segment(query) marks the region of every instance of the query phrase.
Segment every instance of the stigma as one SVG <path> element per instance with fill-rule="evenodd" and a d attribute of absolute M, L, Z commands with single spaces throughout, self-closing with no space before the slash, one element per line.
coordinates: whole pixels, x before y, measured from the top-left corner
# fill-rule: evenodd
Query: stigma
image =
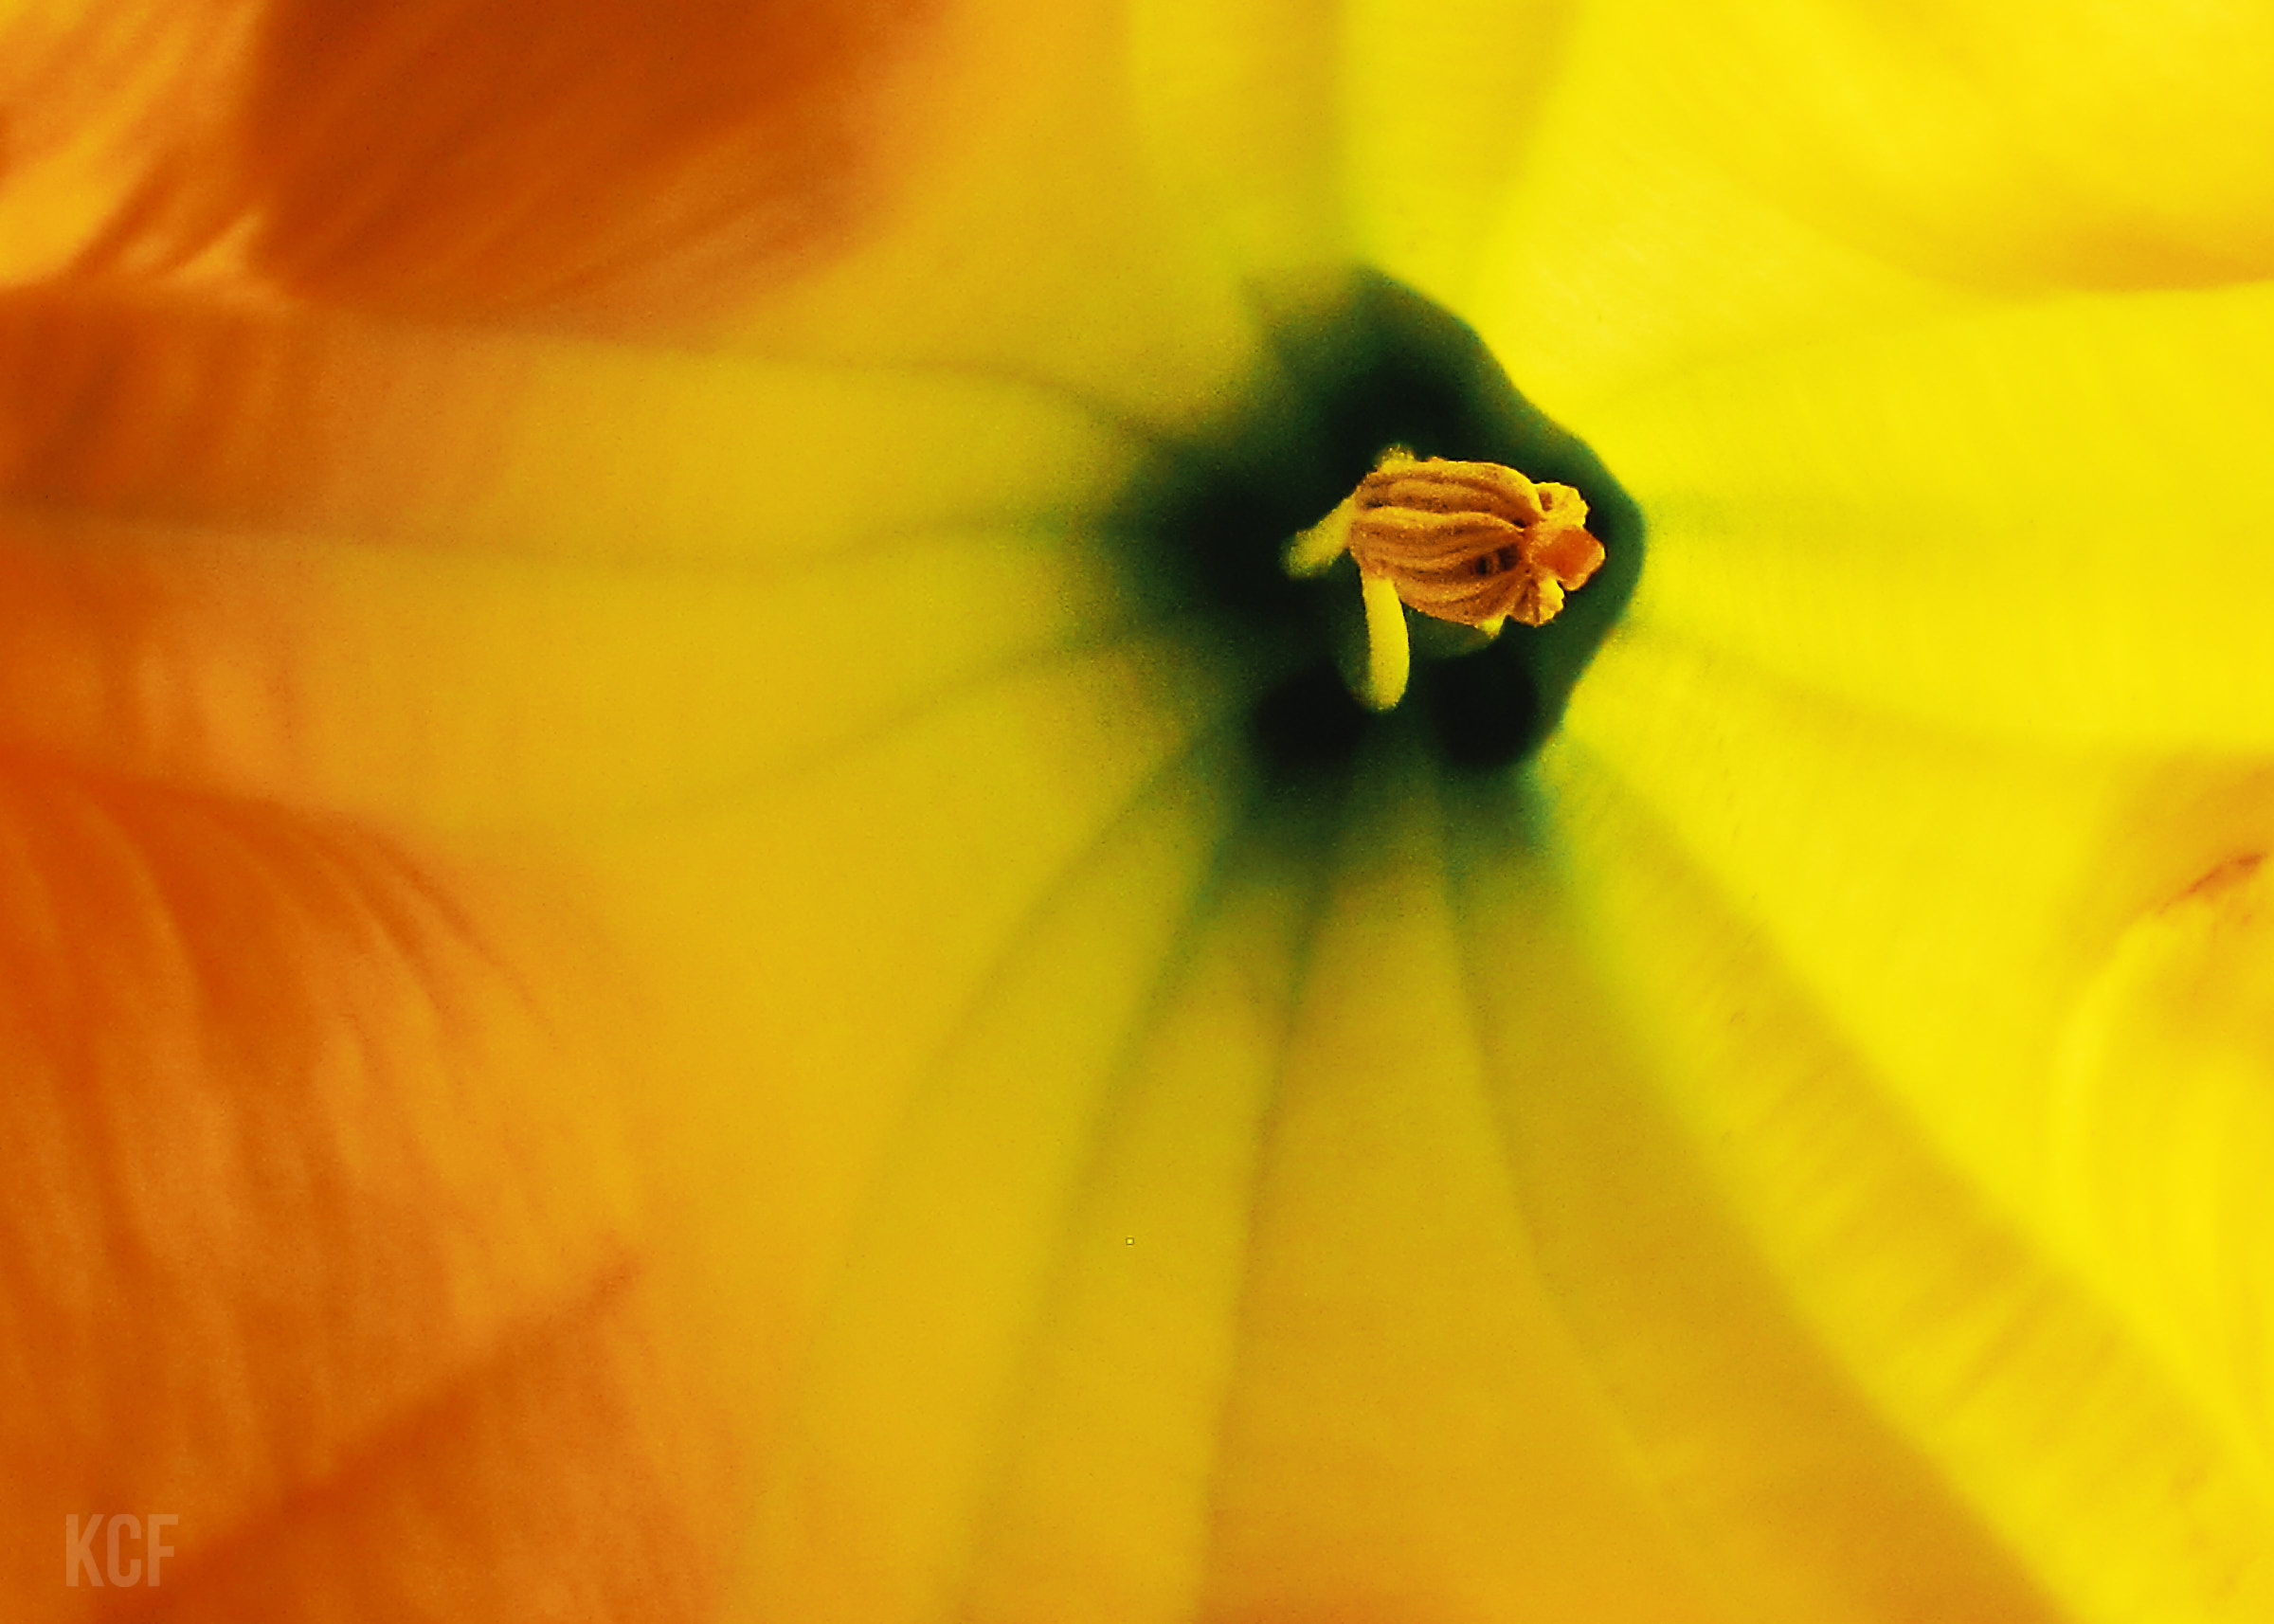
<path fill-rule="evenodd" d="M 1347 552 L 1359 572 L 1368 646 L 1363 670 L 1351 678 L 1356 696 L 1372 710 L 1388 711 L 1401 699 L 1410 676 L 1411 653 L 1405 611 L 1477 629 L 1489 642 L 1510 619 L 1530 627 L 1545 624 L 1561 610 L 1567 593 L 1582 586 L 1603 563 L 1605 550 L 1586 529 L 1587 503 L 1571 485 L 1536 480 L 1499 463 L 1416 457 L 1403 447 L 1391 447 L 1328 517 L 1294 537 L 1284 557 L 1287 571 L 1297 578 L 1321 574 Z"/>

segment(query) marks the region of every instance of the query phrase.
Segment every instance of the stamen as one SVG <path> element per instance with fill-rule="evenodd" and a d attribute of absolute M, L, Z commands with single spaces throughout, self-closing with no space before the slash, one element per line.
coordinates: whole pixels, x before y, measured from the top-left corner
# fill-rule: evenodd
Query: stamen
<path fill-rule="evenodd" d="M 1283 561 L 1289 576 L 1301 580 L 1324 573 L 1347 550 L 1350 525 L 1355 513 L 1356 495 L 1343 500 L 1321 523 L 1298 533 L 1290 543 Z"/>
<path fill-rule="evenodd" d="M 1383 576 L 1362 576 L 1362 592 L 1369 646 L 1363 691 L 1357 697 L 1371 709 L 1385 712 L 1395 707 L 1403 695 L 1410 677 L 1410 642 L 1404 618 L 1405 610 L 1393 583 Z"/>
<path fill-rule="evenodd" d="M 1601 565 L 1604 550 L 1584 526 L 1588 509 L 1572 486 L 1533 480 L 1501 464 L 1417 458 L 1394 447 L 1354 492 L 1348 548 L 1363 575 L 1386 575 L 1408 605 L 1434 618 L 1480 627 L 1507 619 L 1537 627 L 1560 613 L 1567 592 L 1584 584 Z"/>
<path fill-rule="evenodd" d="M 1410 648 L 1401 608 L 1479 629 L 1489 641 L 1508 619 L 1532 627 L 1547 623 L 1561 610 L 1567 593 L 1586 584 L 1604 561 L 1602 544 L 1584 528 L 1588 505 L 1573 486 L 1530 479 L 1504 464 L 1417 457 L 1394 446 L 1328 517 L 1293 538 L 1284 561 L 1291 577 L 1317 576 L 1347 550 L 1360 571 L 1370 647 L 1360 700 L 1378 710 L 1389 710 L 1403 694 L 1410 669 Z"/>

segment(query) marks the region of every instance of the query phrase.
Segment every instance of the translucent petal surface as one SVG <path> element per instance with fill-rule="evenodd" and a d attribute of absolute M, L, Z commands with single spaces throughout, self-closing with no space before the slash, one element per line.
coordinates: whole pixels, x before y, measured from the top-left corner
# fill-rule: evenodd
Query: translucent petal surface
<path fill-rule="evenodd" d="M 1169 1620 L 1190 1616 L 1210 1573 L 1212 1511 L 1222 1419 L 1237 1352 L 1261 1127 L 1279 1076 L 1314 875 L 1298 860 L 1235 833 L 1217 879 L 1127 1061 L 1058 1248 L 1047 1300 L 1034 1322 L 1027 1376 L 1002 1436 L 1004 1454 L 973 1547 L 968 1608 L 975 1619 Z"/>
<path fill-rule="evenodd" d="M 182 1505 L 180 1618 L 388 1616 L 1432 1624 L 1486 1620 L 2248 1620 L 2271 1611 L 2261 1205 L 2263 749 L 2263 298 L 2249 288 L 2016 301 L 2013 288 L 2213 283 L 2264 259 L 2260 29 L 2242 14 L 1812 5 L 1076 4 L 536 6 L 282 0 L 253 14 L 35 11 L 12 45 L 0 349 L 0 850 L 9 1143 L 0 1343 L 13 1392 L 0 1506 L 23 1528 L 98 1503 Z M 1659 559 L 1539 782 L 1454 783 L 1393 739 L 1312 803 L 1257 769 L 1248 706 L 1281 673 L 1205 616 L 1160 612 L 1111 530 L 1126 481 L 1275 388 L 1270 331 L 1354 244 L 1463 310 L 1645 496 Z M 60 1617 L 50 1546 L 0 1568 L 9 1615 Z"/>
<path fill-rule="evenodd" d="M 568 963 L 557 921 L 520 913 L 490 885 L 413 858 L 359 831 L 146 785 L 92 782 L 11 754 L 0 813 L 0 859 L 9 873 L 0 941 L 10 994 L 0 1028 L 11 1175 L 0 1222 L 0 1342 L 8 1379 L 42 1400 L 10 1407 L 0 1442 L 7 1516 L 41 1535 L 0 1546 L 0 1593 L 16 1617 L 63 1616 L 50 1533 L 91 1506 L 179 1517 L 161 1596 L 185 1617 L 299 1616 L 420 1594 L 457 1615 L 500 1605 L 537 1578 L 580 1604 L 637 1618 L 646 1575 L 673 1571 L 657 1609 L 697 1608 L 718 1592 L 715 1413 L 689 1384 L 677 1344 L 658 1338 L 645 1202 L 600 1051 L 608 1001 Z"/>
<path fill-rule="evenodd" d="M 1684 27 L 1646 7 L 1579 6 L 1561 35 L 1556 72 L 1526 80 L 1520 116 L 1529 138 L 1509 155 L 1509 185 L 1471 203 L 1474 254 L 1455 305 L 1477 325 L 1525 392 L 1584 434 L 1593 435 L 1596 404 L 1640 380 L 1964 304 L 1976 297 L 1901 267 L 1827 230 L 1732 165 L 1692 110 L 1688 58 L 1666 55 L 1668 29 Z"/>
<path fill-rule="evenodd" d="M 1754 925 L 1904 1102 L 1975 1175 L 2026 1203 L 2043 1174 L 2046 1058 L 2050 1034 L 2096 944 L 2082 931 L 2098 865 L 2117 827 L 2125 781 L 2113 763 L 2022 753 L 1908 726 L 1769 681 L 1657 638 L 1631 635 L 1598 662 L 1570 719 L 1571 739 L 1616 768 Z"/>
<path fill-rule="evenodd" d="M 1652 839 L 1640 806 L 1582 765 L 1576 745 L 1562 779 L 1584 894 L 1680 1116 L 1709 1150 L 1718 1186 L 1823 1343 L 1868 1399 L 1922 1452 L 1993 1533 L 2022 1557 L 2063 1617 L 2244 1619 L 2268 1605 L 2268 1507 L 2254 1474 L 2095 1294 L 2081 1289 L 2009 1221 L 1995 1171 L 1979 1184 L 1935 1141 L 1987 1074 L 1952 1072 L 1926 1100 L 1810 1013 L 1811 995 L 1792 981 L 1791 932 L 1750 928 L 1724 898 L 1757 911 L 1759 875 L 1686 882 L 1675 848 Z"/>
<path fill-rule="evenodd" d="M 1743 1200 L 1725 1192 L 1736 1091 L 1714 1076 L 1706 1099 L 1687 1105 L 1642 1031 L 1631 974 L 1600 964 L 1632 948 L 1617 932 L 1590 943 L 1600 893 L 1571 881 L 1596 851 L 1629 861 L 1631 830 L 1584 826 L 1558 862 L 1510 861 L 1494 840 L 1528 810 L 1502 791 L 1466 795 L 1453 802 L 1454 895 L 1463 923 L 1469 986 L 1517 1192 L 1543 1278 L 1670 1520 L 1711 1568 L 1710 1584 L 1735 1616 L 1775 1620 L 2037 1619 L 2061 1615 L 2017 1555 L 2002 1548 L 1940 1468 L 1825 1348 L 1775 1257 L 1747 1235 Z M 1600 802 L 1575 793 L 1570 815 L 1588 820 Z M 1703 1000 L 1720 990 L 1710 971 L 1691 990 Z M 1832 1170 L 1831 1161 L 1803 1146 L 1806 1165 Z"/>
<path fill-rule="evenodd" d="M 2179 893 L 2130 921 L 2080 995 L 2056 1056 L 2053 1205 L 2064 1253 L 2131 1314 L 2148 1341 L 2228 1431 L 2263 1479 L 2269 1469 L 2267 1314 L 2274 1302 L 2269 1290 L 2265 1200 L 2270 1145 L 2265 1112 L 2269 1013 L 2261 839 L 2250 839 Z"/>
<path fill-rule="evenodd" d="M 1309 950 L 1260 1164 L 1241 1316 L 1244 1337 L 1221 1442 L 1210 1615 L 1241 1621 L 1338 1617 L 1516 1619 L 1539 1615 L 1669 1620 L 1716 1616 L 1660 1510 L 1634 1473 L 1615 1421 L 1544 1290 L 1518 1210 L 1465 1005 L 1432 794 L 1391 762 L 1361 785 Z"/>
<path fill-rule="evenodd" d="M 1786 676 L 1925 720 L 2081 743 L 2263 749 L 2274 719 L 2264 645 L 2264 605 L 2274 598 L 2263 447 L 2270 426 L 2266 383 L 2274 365 L 2274 293 L 2252 284 L 2216 291 L 2063 298 L 1807 346 L 1695 373 L 1599 406 L 1589 431 L 1653 515 L 1654 559 L 1632 615 L 1742 653 Z"/>
<path fill-rule="evenodd" d="M 1554 0 L 1360 0 L 1340 9 L 1337 88 L 1343 183 L 1349 205 L 1349 230 L 1363 256 L 1400 280 L 1458 310 L 1471 308 L 1484 288 L 1479 248 L 1501 220 L 1511 180 L 1530 155 L 1534 131 L 1562 77 L 1568 6 Z"/>
<path fill-rule="evenodd" d="M 2069 5 L 2053 0 L 1888 4 L 1879 0 L 1642 0 L 1607 6 L 1629 45 L 1627 85 L 1639 115 L 1689 128 L 1755 189 L 1782 198 L 1848 241 L 1938 274 L 1987 284 L 2144 286 L 2221 281 L 2268 269 L 2267 106 L 2264 94 L 2274 31 L 2256 7 Z"/>

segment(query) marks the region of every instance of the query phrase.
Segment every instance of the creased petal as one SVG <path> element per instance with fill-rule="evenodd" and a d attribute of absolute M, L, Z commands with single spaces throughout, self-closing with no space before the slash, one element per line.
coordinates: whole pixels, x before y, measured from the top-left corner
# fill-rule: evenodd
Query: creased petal
<path fill-rule="evenodd" d="M 1317 869 L 1305 841 L 1269 838 L 1256 822 L 1232 833 L 1191 929 L 1127 1058 L 1056 1259 L 1049 1298 L 1035 1323 L 1027 1379 L 1003 1431 L 1002 1470 L 972 1553 L 969 1615 L 989 1621 L 1171 1621 L 1193 1616 L 1211 1570 L 1211 1529 L 1222 1416 L 1237 1355 L 1260 1131 L 1278 1080 Z"/>
<path fill-rule="evenodd" d="M 442 1617 L 479 1616 L 516 1573 L 623 1617 L 689 1618 L 719 1593 L 713 1559 L 725 1490 L 716 1416 L 679 1344 L 659 1331 L 655 1239 L 607 1053 L 609 998 L 564 999 L 576 981 L 557 917 L 534 929 L 496 890 L 355 830 L 192 795 L 57 771 L 11 752 L 0 780 L 0 954 L 9 996 L 0 1013 L 0 1107 L 11 1165 L 0 1209 L 0 1361 L 17 1392 L 0 1435 L 0 1507 L 24 1531 L 0 1559 L 0 1594 L 11 1617 L 61 1616 L 51 1532 L 89 1511 L 172 1514 L 175 1562 L 153 1596 L 187 1617 L 311 1615 L 411 1595 Z"/>
<path fill-rule="evenodd" d="M 1357 790 L 1302 972 L 1298 1005 L 1262 1142 L 1236 1365 L 1218 1465 L 1210 1615 L 1257 1623 L 1348 1617 L 1408 1621 L 1523 1615 L 1664 1621 L 1721 1615 L 1651 1490 L 1638 1480 L 1615 1418 L 1538 1272 L 1486 1089 L 1450 907 L 1435 798 L 1413 764 L 1386 761 Z"/>
<path fill-rule="evenodd" d="M 2019 750 L 1921 728 L 1760 677 L 1742 666 L 1636 632 L 1608 647 L 1580 691 L 1567 727 L 1572 745 L 1609 766 L 1659 817 L 1873 1067 L 1974 1178 L 2026 1205 L 2041 1186 L 2050 1038 L 2110 926 L 2095 917 L 2100 871 L 2121 827 L 2133 783 L 2121 761 Z"/>
<path fill-rule="evenodd" d="M 2182 890 L 2133 919 L 2082 991 L 2061 1036 L 2052 1127 L 2052 1200 L 2060 1252 L 2122 1308 L 2263 1476 L 2274 1462 L 2274 1411 L 2269 1405 L 2268 1316 L 2274 1313 L 2274 1256 L 2265 1193 L 2274 1175 L 2274 1124 L 2267 1109 L 2274 1074 L 2274 959 L 2267 933 L 2265 813 L 2259 830 Z M 2255 774 L 2251 798 L 2264 807 L 2264 774 Z"/>
<path fill-rule="evenodd" d="M 1051 1267 L 1064 1241 L 1067 1214 L 1111 1098 L 1236 803 L 1206 757 L 1170 768 L 1038 899 L 938 1047 L 920 1058 L 868 1176 L 857 1217 L 838 1254 L 810 1338 L 798 1346 L 759 1482 L 750 1603 L 756 1616 L 880 1618 L 953 1616 L 957 1596 L 986 1577 L 971 1565 L 978 1523 L 992 1503 L 1012 1435 L 1005 1427 L 1032 1349 Z"/>
<path fill-rule="evenodd" d="M 1795 1624 L 1925 1619 L 2015 1624 L 2062 1616 L 2017 1552 L 2002 1545 L 1942 1469 L 1826 1347 L 1769 1252 L 1749 1235 L 1745 1202 L 1724 1189 L 1726 1115 L 1703 1124 L 1670 1083 L 1626 972 L 1604 965 L 1633 949 L 1592 914 L 1600 895 L 1583 882 L 1589 857 L 1643 864 L 1642 885 L 1660 878 L 1620 827 L 1580 826 L 1548 861 L 1510 861 L 1495 838 L 1540 812 L 1535 796 L 1481 789 L 1455 802 L 1455 843 L 1474 859 L 1456 870 L 1471 990 L 1520 1203 L 1545 1279 L 1669 1519 L 1710 1562 L 1713 1589 L 1736 1617 Z M 1585 821 L 1598 803 L 1574 796 L 1562 815 Z M 1711 970 L 1700 990 L 1727 997 L 1724 981 Z"/>
<path fill-rule="evenodd" d="M 1907 1437 L 2043 1592 L 2055 1616 L 2107 1623 L 2147 1617 L 2243 1621 L 2274 1605 L 2274 1525 L 2261 1477 L 2103 1299 L 2058 1265 L 2013 1217 L 2011 1180 L 1975 1180 L 1976 1164 L 1946 1148 L 1982 1073 L 1954 1068 L 1934 1099 L 1919 1100 L 1914 1079 L 1882 1071 L 1839 1028 L 1812 1014 L 1814 965 L 1791 958 L 1792 936 L 1746 924 L 1747 879 L 1692 865 L 1649 812 L 1574 748 L 1560 776 L 1580 889 L 1672 1109 L 1794 1305 L 1865 1399 Z"/>

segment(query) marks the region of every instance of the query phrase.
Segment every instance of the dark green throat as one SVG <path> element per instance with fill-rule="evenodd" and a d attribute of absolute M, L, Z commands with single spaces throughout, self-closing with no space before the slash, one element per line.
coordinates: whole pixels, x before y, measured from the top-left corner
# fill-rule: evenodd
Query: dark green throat
<path fill-rule="evenodd" d="M 1444 768 L 1462 774 L 1499 773 L 1526 762 L 1554 731 L 1577 681 L 1631 597 L 1643 566 L 1644 526 L 1641 511 L 1582 442 L 1541 413 L 1512 385 L 1474 332 L 1441 307 L 1377 273 L 1363 273 L 1329 315 L 1281 322 L 1270 334 L 1278 375 L 1256 385 L 1216 434 L 1178 448 L 1136 490 L 1118 532 L 1128 539 L 1133 581 L 1153 604 L 1219 620 L 1223 636 L 1258 654 L 1256 689 L 1244 722 L 1251 745 L 1272 776 L 1336 776 L 1379 730 L 1413 730 Z M 1361 610 L 1352 569 L 1308 581 L 1290 579 L 1280 561 L 1289 539 L 1333 510 L 1391 445 L 1421 456 L 1500 463 L 1579 490 L 1606 555 L 1600 572 L 1545 626 L 1511 625 L 1484 648 L 1417 628 L 1412 685 L 1395 712 L 1374 713 L 1353 697 L 1343 671 Z"/>

